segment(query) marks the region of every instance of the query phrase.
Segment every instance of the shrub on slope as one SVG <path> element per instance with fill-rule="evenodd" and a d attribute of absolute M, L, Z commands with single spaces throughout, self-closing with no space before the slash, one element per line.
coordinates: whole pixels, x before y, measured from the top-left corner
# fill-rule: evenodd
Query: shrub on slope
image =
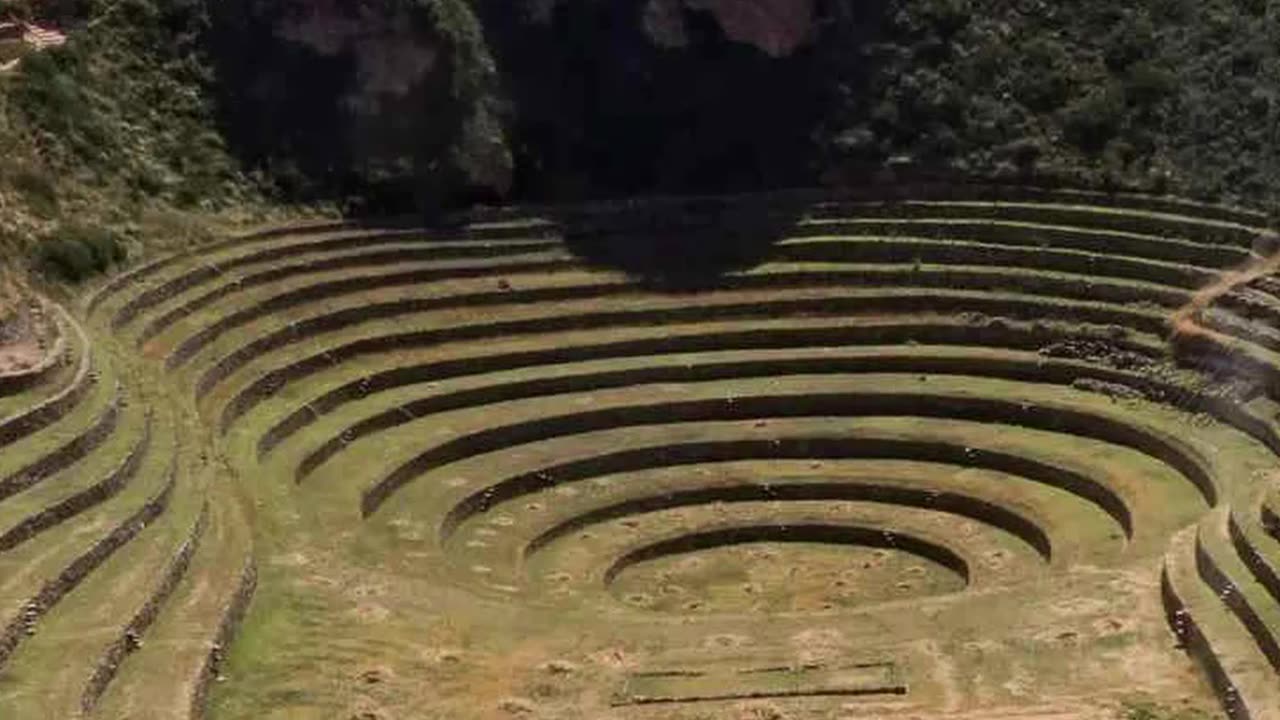
<path fill-rule="evenodd" d="M 42 267 L 79 267 L 90 272 L 102 269 L 103 263 L 80 264 L 79 240 L 85 233 L 118 236 L 136 250 L 180 244 L 209 232 L 201 226 L 247 209 L 255 213 L 263 206 L 258 186 L 242 173 L 217 131 L 207 90 L 210 77 L 200 46 L 206 24 L 202 0 L 84 0 L 74 3 L 34 3 L 22 13 L 65 28 L 71 39 L 64 48 L 26 55 L 18 69 L 0 78 L 0 239 L 8 262 L 24 257 Z M 59 278 L 84 277 L 78 270 Z M 50 266 L 51 256 L 64 259 Z"/>
<path fill-rule="evenodd" d="M 819 132 L 823 168 L 876 167 L 891 159 L 987 176 L 1046 178 L 1099 187 L 1122 184 L 1212 198 L 1274 203 L 1280 200 L 1280 139 L 1276 130 L 1280 112 L 1280 14 L 1263 2 L 1156 0 L 1122 3 L 1085 0 L 1069 3 L 1011 3 L 998 0 L 885 0 L 881 14 L 867 11 L 871 5 L 845 6 L 817 42 L 831 85 L 840 91 Z"/>

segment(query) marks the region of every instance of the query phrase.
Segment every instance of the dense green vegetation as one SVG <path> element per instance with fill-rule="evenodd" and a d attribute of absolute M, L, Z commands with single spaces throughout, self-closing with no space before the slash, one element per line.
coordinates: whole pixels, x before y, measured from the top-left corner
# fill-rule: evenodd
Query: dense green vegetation
<path fill-rule="evenodd" d="M 205 24 L 200 0 L 84 2 L 0 4 L 0 18 L 10 14 L 55 22 L 67 29 L 71 41 L 63 48 L 25 56 L 19 69 L 0 78 L 0 251 L 29 258 L 61 279 L 80 280 L 124 258 L 126 253 L 180 245 L 208 235 L 219 225 L 254 221 L 268 211 L 260 182 L 249 177 L 228 151 L 213 119 L 213 106 L 206 90 L 211 77 L 199 46 Z"/>
<path fill-rule="evenodd" d="M 1012 3 L 989 0 L 814 0 L 817 21 L 806 44 L 781 58 L 729 38 L 711 13 L 684 8 L 680 44 L 659 40 L 643 19 L 647 2 L 420 0 L 310 3 L 257 0 L 5 0 L 0 15 L 47 19 L 69 30 L 68 47 L 34 57 L 0 81 L 0 243 L 17 249 L 56 235 L 67 221 L 110 226 L 133 247 L 180 240 L 213 216 L 241 221 L 281 202 L 334 203 L 355 211 L 433 210 L 478 200 L 565 200 L 621 193 L 711 191 L 877 180 L 941 175 L 1140 189 L 1271 206 L 1280 186 L 1280 21 L 1262 0 Z"/>
<path fill-rule="evenodd" d="M 827 48 L 837 76 L 862 78 L 824 125 L 828 152 L 875 164 L 894 154 L 958 171 L 1014 177 L 1035 176 L 1091 185 L 1131 184 L 1155 191 L 1171 190 L 1203 197 L 1264 200 L 1280 174 L 1276 130 L 1279 77 L 1277 18 L 1265 15 L 1268 3 L 1158 0 L 1124 3 L 1025 4 L 959 0 L 893 0 L 885 10 L 876 40 L 858 55 Z"/>

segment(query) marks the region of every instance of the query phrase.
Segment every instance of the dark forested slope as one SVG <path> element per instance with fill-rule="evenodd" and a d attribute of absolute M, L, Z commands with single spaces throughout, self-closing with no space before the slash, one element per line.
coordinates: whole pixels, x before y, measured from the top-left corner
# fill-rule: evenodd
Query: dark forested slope
<path fill-rule="evenodd" d="M 13 160 L 0 169 L 0 185 L 15 212 L 39 219 L 79 196 L 63 187 L 69 176 L 106 189 L 127 221 L 139 206 L 215 209 L 264 197 L 378 211 L 439 208 L 477 200 L 566 200 L 639 192 L 700 192 L 837 183 L 922 173 L 1142 189 L 1274 206 L 1280 185 L 1280 11 L 1264 0 L 1140 0 L 1136 2 L 1003 0 L 116 0 L 9 1 L 0 12 L 46 18 L 69 29 L 73 42 L 3 78 L 1 139 Z"/>

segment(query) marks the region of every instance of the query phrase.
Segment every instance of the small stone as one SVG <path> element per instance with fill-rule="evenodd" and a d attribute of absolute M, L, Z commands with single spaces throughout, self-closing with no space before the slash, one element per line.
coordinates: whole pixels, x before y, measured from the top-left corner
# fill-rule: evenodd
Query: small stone
<path fill-rule="evenodd" d="M 450 664 L 460 663 L 462 659 L 461 651 L 445 649 L 447 650 L 441 650 L 436 656 L 436 660 L 441 663 Z"/>
<path fill-rule="evenodd" d="M 513 697 L 504 699 L 498 703 L 499 709 L 511 715 L 526 715 L 531 714 L 535 711 L 536 707 L 532 701 L 524 698 Z"/>
<path fill-rule="evenodd" d="M 554 675 L 564 675 L 571 674 L 577 671 L 577 666 L 569 661 L 561 660 L 553 660 L 543 664 L 542 669 L 547 672 Z"/>
<path fill-rule="evenodd" d="M 787 720 L 788 716 L 784 714 L 780 708 L 770 703 L 760 703 L 747 706 L 743 708 L 744 712 L 741 716 L 744 720 Z"/>

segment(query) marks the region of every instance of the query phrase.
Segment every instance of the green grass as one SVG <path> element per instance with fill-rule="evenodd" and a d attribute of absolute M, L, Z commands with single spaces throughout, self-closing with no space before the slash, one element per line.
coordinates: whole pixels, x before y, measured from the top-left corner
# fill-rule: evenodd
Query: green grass
<path fill-rule="evenodd" d="M 115 431 L 87 457 L 58 474 L 45 479 L 27 490 L 0 502 L 0 532 L 7 531 L 29 516 L 101 483 L 124 462 L 137 446 L 148 424 L 142 403 L 136 403 L 123 410 Z M 160 417 L 151 423 L 153 443 L 160 431 L 155 422 L 164 422 Z M 158 450 L 153 446 L 143 451 L 149 454 Z"/>
<path fill-rule="evenodd" d="M 1193 539 L 1190 532 L 1184 530 L 1170 545 L 1170 558 L 1166 560 L 1169 578 L 1176 593 L 1208 641 L 1211 650 L 1225 669 L 1229 667 L 1230 678 L 1249 708 L 1274 707 L 1274 701 L 1278 697 L 1272 681 L 1274 674 L 1266 660 L 1245 630 L 1230 613 L 1212 589 L 1196 580 L 1194 561 L 1191 554 Z"/>
<path fill-rule="evenodd" d="M 109 405 L 118 388 L 111 359 L 99 353 L 95 353 L 91 372 L 97 372 L 98 379 L 75 407 L 56 422 L 40 431 L 6 447 L 7 451 L 0 460 L 0 477 L 7 477 L 77 437 L 93 426 Z"/>
<path fill-rule="evenodd" d="M 0 701 L 0 707 L 18 717 L 69 716 L 78 709 L 80 691 L 108 644 L 122 631 L 126 621 L 148 598 L 176 547 L 185 539 L 200 507 L 200 495 L 185 482 L 179 483 L 169 508 L 158 520 L 117 552 L 40 622 L 37 634 L 23 643 L 6 669 L 6 678 L 22 690 Z M 157 447 L 141 470 L 142 475 L 107 506 L 123 516 L 151 497 L 167 482 L 170 463 L 175 447 L 171 427 L 158 427 Z"/>
<path fill-rule="evenodd" d="M 1172 643 L 1159 604 L 1158 579 L 1171 537 L 1208 517 L 1205 498 L 1170 462 L 1130 446 L 1139 435 L 1201 462 L 1231 505 L 1253 496 L 1250 481 L 1272 470 L 1275 455 L 1238 429 L 1161 404 L 1090 391 L 1078 378 L 1158 379 L 1193 392 L 1204 385 L 1190 369 L 1174 369 L 1164 336 L 1166 319 L 1198 276 L 1235 251 L 1211 247 L 1210 234 L 1241 228 L 1150 211 L 1088 213 L 1066 201 L 1047 208 L 1017 203 L 1004 217 L 983 203 L 921 203 L 906 238 L 794 237 L 773 258 L 741 275 L 762 286 L 669 293 L 634 285 L 609 268 L 517 275 L 479 258 L 464 263 L 493 269 L 484 277 L 354 291 L 300 304 L 233 327 L 172 375 L 159 374 L 164 353 L 209 324 L 272 296 L 329 280 L 376 279 L 410 264 L 294 274 L 208 303 L 137 350 L 134 339 L 151 321 L 242 278 L 307 260 L 363 255 L 371 249 L 316 250 L 303 235 L 280 241 L 300 251 L 278 260 L 252 262 L 151 305 L 99 350 L 134 393 L 122 433 L 137 423 L 137 404 L 164 408 L 183 434 L 184 504 L 155 528 L 167 541 L 119 556 L 68 603 L 50 627 L 103 626 L 97 606 L 132 557 L 148 557 L 135 572 L 159 572 L 206 497 L 213 503 L 209 536 L 176 592 L 102 701 L 102 716 L 163 717 L 182 707 L 247 553 L 262 570 L 254 604 L 213 690 L 214 719 L 413 716 L 484 718 L 513 711 L 568 718 L 630 716 L 607 705 L 635 668 L 709 666 L 729 674 L 767 658 L 852 658 L 890 664 L 910 688 L 905 697 L 869 699 L 889 714 L 1055 705 L 1108 711 L 1141 691 L 1197 710 L 1211 702 L 1192 665 Z M 828 543 L 761 543 L 673 554 L 632 565 L 606 585 L 603 572 L 615 559 L 657 541 L 716 528 L 808 524 L 868 526 L 929 539 L 966 557 L 971 585 L 915 556 Z M 356 356 L 297 379 L 235 419 L 224 438 L 214 431 L 224 405 L 271 369 L 369 337 L 524 319 L 567 323 L 548 332 L 504 335 Z M 1051 558 L 1013 534 L 962 514 L 854 499 L 723 499 L 740 488 L 872 483 L 917 493 L 962 493 L 1028 519 L 1050 538 Z M 197 404 L 190 386 L 221 357 L 294 322 L 390 300 L 511 292 L 510 302 L 369 319 L 252 357 Z M 338 402 L 258 461 L 261 434 L 331 390 L 394 367 L 456 361 L 453 373 Z M 476 447 L 414 476 L 367 519 L 360 515 L 363 494 L 411 458 L 451 442 L 525 424 L 539 433 Z M 410 402 L 482 394 L 351 442 L 296 484 L 298 463 L 355 424 Z M 274 245 L 252 245 L 186 258 L 109 298 L 95 313 L 95 336 L 128 300 L 202 265 L 245 257 Z M 541 365 L 481 365 L 491 356 L 658 338 L 673 340 L 636 353 Z M 1133 537 L 1101 506 L 1043 480 L 1047 466 L 1088 478 L 1120 496 L 1133 515 Z M 793 347 L 758 349 L 690 345 L 712 333 L 778 333 L 812 330 Z M 852 417 L 835 405 L 797 417 L 784 416 L 818 396 L 858 402 L 910 392 L 919 402 Z M 757 455 L 663 460 L 665 448 L 745 441 Z M 626 293 L 558 302 L 530 302 L 522 291 L 598 284 Z M 991 247 L 1028 267 L 963 265 L 928 255 Z M 628 509 L 587 523 L 526 555 L 528 545 L 550 528 L 623 503 Z M 549 482 L 463 506 L 506 480 L 550 468 Z M 1004 400 L 1003 413 L 983 421 L 935 414 L 936 407 L 976 407 L 990 399 Z M 942 448 L 946 461 L 912 456 L 859 458 L 859 448 Z M 633 450 L 648 452 L 631 463 L 566 472 L 553 468 Z M 847 262 L 882 241 L 919 262 Z M 31 586 L 35 549 L 18 548 L 13 588 Z M 15 517 L 63 495 L 52 484 L 10 506 Z M 37 634 L 20 669 L 44 667 L 55 655 Z M 963 299 L 941 313 L 880 298 Z M 1037 352 L 1070 339 L 1082 341 L 1078 358 Z M 572 327 L 572 318 L 607 311 L 621 312 L 612 322 Z M 824 281 L 786 289 L 783 278 L 815 270 Z M 1020 471 L 986 466 L 1000 456 L 1032 460 Z M 753 303 L 753 313 L 718 317 L 711 308 Z M 63 700 L 43 691 L 21 702 L 24 710 Z M 744 414 L 727 410 L 761 396 L 779 398 Z M 1048 242 L 1034 233 L 1066 219 L 1094 229 L 1054 227 Z M 1235 643 L 1225 616 L 1209 620 L 1212 630 Z M 992 244 L 979 234 L 985 215 L 998 219 Z M 70 522 L 46 538 L 81 542 Z M 1063 272 L 1067 261 L 1097 264 L 1097 272 Z M 783 709 L 836 707 L 809 697 Z M 688 416 L 694 400 L 726 411 Z M 839 438 L 839 452 L 798 445 Z M 794 313 L 784 301 L 810 298 L 813 307 Z M 846 252 L 808 263 L 803 252 Z M 1196 613 L 1215 610 L 1209 594 L 1197 600 Z M 696 718 L 698 710 L 675 707 L 671 718 Z M 113 636 L 83 633 L 85 648 Z M 1107 247 L 1114 224 L 1127 242 Z M 888 288 L 862 286 L 873 277 L 892 282 Z M 1054 424 L 1088 415 L 1094 424 Z M 922 368 L 945 360 L 955 372 Z M 1228 557 L 1232 577 L 1248 571 Z M 118 437 L 101 450 L 119 455 Z"/>
<path fill-rule="evenodd" d="M 207 654 L 218 623 L 235 587 L 249 541 L 248 530 L 236 516 L 235 502 L 225 493 L 213 493 L 210 521 L 187 572 L 154 625 L 148 630 L 144 646 L 128 658 L 99 704 L 99 715 L 106 717 L 127 717 L 158 720 L 187 712 L 191 703 L 191 682 Z"/>
<path fill-rule="evenodd" d="M 1217 716 L 1211 713 L 1198 708 L 1172 708 L 1154 701 L 1127 701 L 1117 714 L 1118 720 L 1211 720 Z"/>

